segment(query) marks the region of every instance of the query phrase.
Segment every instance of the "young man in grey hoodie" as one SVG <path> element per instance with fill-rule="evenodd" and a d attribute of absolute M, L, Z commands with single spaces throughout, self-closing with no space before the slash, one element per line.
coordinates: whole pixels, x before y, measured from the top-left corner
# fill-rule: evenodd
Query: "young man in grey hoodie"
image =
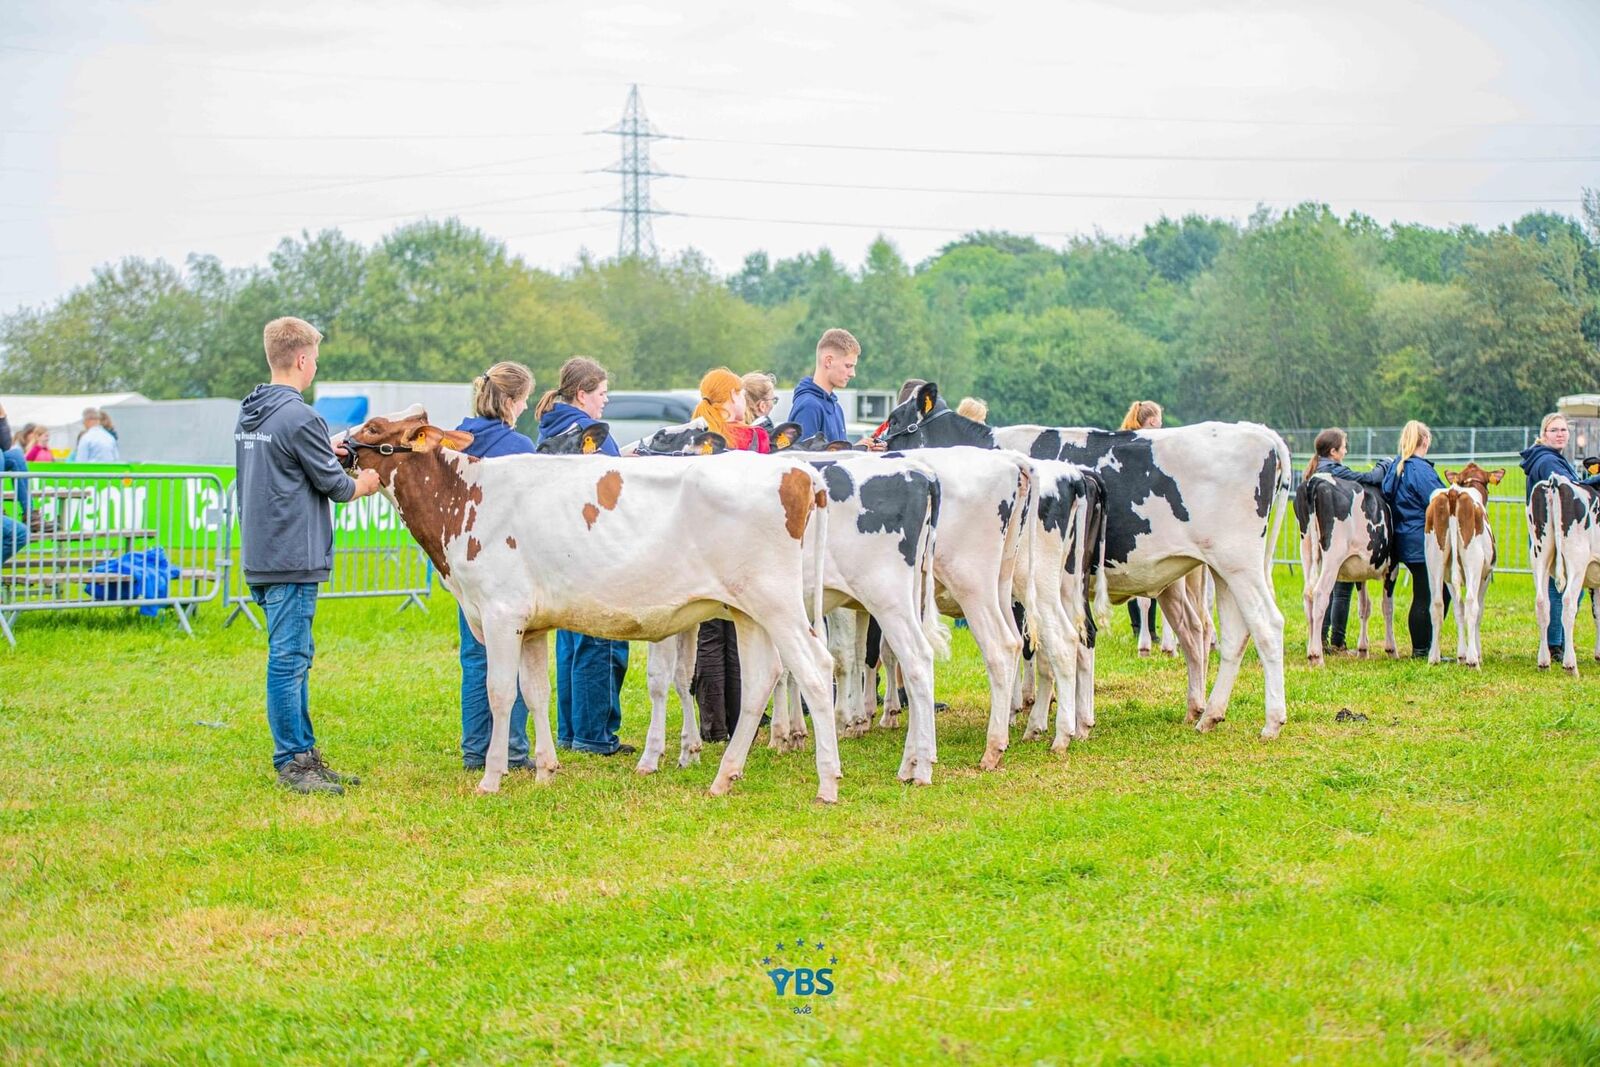
<path fill-rule="evenodd" d="M 269 645 L 266 684 L 267 719 L 274 743 L 273 762 L 281 784 L 298 793 L 341 793 L 360 779 L 331 770 L 316 746 L 308 709 L 308 676 L 314 653 L 312 627 L 319 583 L 328 579 L 332 564 L 333 533 L 330 501 L 351 501 L 378 490 L 377 472 L 368 470 L 353 478 L 342 469 L 333 449 L 326 423 L 300 396 L 315 378 L 322 334 L 302 319 L 287 317 L 274 320 L 264 328 L 264 345 L 272 381 L 256 387 L 243 401 L 235 435 L 242 566 L 254 600 L 265 611 Z"/>

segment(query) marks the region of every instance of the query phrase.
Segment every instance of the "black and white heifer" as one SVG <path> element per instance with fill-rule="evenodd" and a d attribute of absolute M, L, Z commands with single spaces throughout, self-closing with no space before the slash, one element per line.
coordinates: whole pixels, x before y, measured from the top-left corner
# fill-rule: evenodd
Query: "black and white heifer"
<path fill-rule="evenodd" d="M 1294 510 L 1302 532 L 1301 553 L 1304 579 L 1303 601 L 1308 627 L 1308 660 L 1315 665 L 1323 662 L 1322 625 L 1337 581 L 1358 583 L 1360 628 L 1356 652 L 1365 658 L 1369 650 L 1368 631 L 1371 603 L 1366 583 L 1375 580 L 1383 582 L 1382 608 L 1386 631 L 1384 648 L 1390 657 L 1396 656 L 1393 595 L 1399 567 L 1394 529 L 1388 505 L 1376 489 L 1323 473 L 1313 475 L 1302 483 L 1294 497 Z"/>
<path fill-rule="evenodd" d="M 891 413 L 886 439 L 891 448 L 970 443 L 987 440 L 1038 459 L 1058 459 L 1088 467 L 1099 473 L 1106 487 L 1106 574 L 1112 601 L 1156 594 L 1170 625 L 1178 626 L 1189 674 L 1188 718 L 1203 733 L 1223 721 L 1247 641 L 1254 637 L 1265 675 L 1265 720 L 1262 737 L 1276 737 L 1286 719 L 1283 673 L 1283 623 L 1271 582 L 1271 549 L 1285 508 L 1273 509 L 1287 495 L 1290 458 L 1286 444 L 1273 430 L 1256 424 L 1211 422 L 1169 429 L 1132 431 L 1016 426 L 992 430 L 947 410 L 931 383 Z M 1216 577 L 1221 665 L 1208 701 L 1205 694 L 1204 626 L 1178 580 L 1203 563 Z"/>
<path fill-rule="evenodd" d="M 1547 670 L 1551 658 L 1545 635 L 1550 621 L 1549 583 L 1553 578 L 1562 595 L 1562 622 L 1565 645 L 1562 666 L 1576 678 L 1578 671 L 1574 628 L 1579 598 L 1586 588 L 1590 593 L 1591 611 L 1596 620 L 1597 628 L 1594 658 L 1600 662 L 1600 610 L 1595 609 L 1595 594 L 1600 591 L 1600 487 L 1576 483 L 1554 475 L 1534 487 L 1526 504 L 1530 537 L 1536 614 L 1539 628 L 1538 667 Z"/>

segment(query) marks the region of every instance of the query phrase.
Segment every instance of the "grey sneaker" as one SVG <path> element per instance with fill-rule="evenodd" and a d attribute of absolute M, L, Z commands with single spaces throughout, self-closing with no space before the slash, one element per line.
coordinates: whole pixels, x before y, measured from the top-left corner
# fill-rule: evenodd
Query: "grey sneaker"
<path fill-rule="evenodd" d="M 329 767 L 318 748 L 312 748 L 308 754 L 313 758 L 316 768 L 324 778 L 333 783 L 348 786 L 358 786 L 362 783 L 358 776 L 336 772 Z"/>
<path fill-rule="evenodd" d="M 342 795 L 345 789 L 342 785 L 324 776 L 311 752 L 297 754 L 278 769 L 278 783 L 299 794 L 326 793 Z"/>

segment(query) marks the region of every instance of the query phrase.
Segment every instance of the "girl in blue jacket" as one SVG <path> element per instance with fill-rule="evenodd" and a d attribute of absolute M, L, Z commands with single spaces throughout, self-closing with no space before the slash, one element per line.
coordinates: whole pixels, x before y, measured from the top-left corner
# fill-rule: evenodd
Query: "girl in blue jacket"
<path fill-rule="evenodd" d="M 1426 657 L 1432 640 L 1431 600 L 1424 544 L 1425 514 L 1432 492 L 1444 485 L 1433 465 L 1426 457 L 1431 441 L 1431 430 L 1423 423 L 1413 419 L 1403 426 L 1399 444 L 1399 453 L 1385 475 L 1382 490 L 1394 520 L 1399 559 L 1412 575 L 1412 599 L 1407 619 L 1413 657 Z M 1450 592 L 1446 586 L 1443 595 L 1446 618 L 1450 605 Z"/>
<path fill-rule="evenodd" d="M 519 362 L 499 362 L 473 381 L 473 415 L 462 421 L 457 429 L 474 435 L 465 453 L 480 458 L 535 453 L 534 442 L 514 428 L 517 420 L 527 408 L 534 381 L 531 371 Z M 485 647 L 472 633 L 462 611 L 458 608 L 461 677 L 462 759 L 466 770 L 483 770 L 492 727 L 486 684 L 487 660 Z M 533 769 L 527 730 L 528 709 L 523 700 L 519 686 L 512 709 L 508 753 L 508 769 Z"/>
<path fill-rule="evenodd" d="M 1600 476 L 1580 478 L 1578 471 L 1564 453 L 1571 433 L 1566 417 L 1559 413 L 1551 413 L 1542 418 L 1539 439 L 1521 453 L 1521 466 L 1525 474 L 1525 501 L 1530 497 L 1535 486 L 1553 474 L 1584 485 L 1600 485 Z M 1563 608 L 1561 591 L 1552 577 L 1549 584 L 1551 613 L 1546 639 L 1552 658 L 1559 660 L 1565 657 L 1565 637 L 1561 621 Z M 1582 590 L 1578 599 L 1581 607 Z"/>
<path fill-rule="evenodd" d="M 605 755 L 636 753 L 637 747 L 619 742 L 617 734 L 621 724 L 620 693 L 628 665 L 628 642 L 557 630 L 555 646 L 557 703 L 557 747 Z M 557 388 L 546 392 L 536 408 L 540 441 L 574 427 L 584 428 L 599 420 L 607 403 L 608 373 L 593 359 L 573 356 L 560 369 Z M 621 456 L 616 443 L 608 437 L 601 449 L 606 455 Z"/>
<path fill-rule="evenodd" d="M 1305 472 L 1306 480 L 1318 472 L 1380 490 L 1387 470 L 1387 460 L 1371 471 L 1356 472 L 1343 463 L 1348 450 L 1348 436 L 1341 428 L 1333 427 L 1320 432 L 1314 442 L 1315 453 Z M 1350 604 L 1355 582 L 1337 582 L 1334 587 L 1329 611 L 1324 615 L 1322 639 L 1324 646 L 1336 654 L 1345 652 Z"/>

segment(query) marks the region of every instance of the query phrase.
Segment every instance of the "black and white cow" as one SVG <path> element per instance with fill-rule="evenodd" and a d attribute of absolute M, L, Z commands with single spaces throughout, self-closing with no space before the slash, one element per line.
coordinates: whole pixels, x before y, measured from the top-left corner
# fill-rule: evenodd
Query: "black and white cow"
<path fill-rule="evenodd" d="M 1575 678 L 1578 672 L 1574 629 L 1579 598 L 1586 588 L 1590 593 L 1590 605 L 1597 627 L 1594 657 L 1600 662 L 1600 609 L 1595 609 L 1595 594 L 1600 591 L 1600 487 L 1572 482 L 1555 474 L 1532 489 L 1526 508 L 1531 545 L 1534 592 L 1539 635 L 1537 664 L 1541 670 L 1549 668 L 1551 656 L 1545 637 L 1550 620 L 1549 582 L 1554 580 L 1562 595 L 1562 622 L 1565 644 L 1562 667 Z"/>
<path fill-rule="evenodd" d="M 1271 582 L 1271 551 L 1285 508 L 1273 509 L 1287 494 L 1291 457 L 1281 437 L 1264 425 L 1210 422 L 1169 429 L 1130 431 L 1019 426 L 993 430 L 948 410 L 932 382 L 891 413 L 884 439 L 890 447 L 904 448 L 989 442 L 1034 458 L 1059 459 L 1089 467 L 1099 473 L 1106 487 L 1106 574 L 1112 601 L 1157 593 L 1170 625 L 1178 626 L 1189 674 L 1188 720 L 1204 733 L 1223 720 L 1248 640 L 1254 637 L 1265 675 L 1265 738 L 1276 737 L 1287 717 L 1283 675 L 1283 623 Z M 1178 582 L 1201 563 L 1216 575 L 1221 665 L 1208 701 L 1205 694 L 1204 625 Z"/>
<path fill-rule="evenodd" d="M 1368 632 L 1371 602 L 1366 583 L 1375 580 L 1383 582 L 1382 609 L 1386 632 L 1384 648 L 1390 657 L 1396 657 L 1393 593 L 1399 569 L 1398 546 L 1389 507 L 1378 490 L 1324 473 L 1314 474 L 1303 482 L 1294 496 L 1294 510 L 1302 532 L 1301 552 L 1304 580 L 1303 602 L 1308 626 L 1308 660 L 1315 665 L 1323 662 L 1322 625 L 1337 581 L 1358 583 L 1360 628 L 1356 652 L 1365 658 L 1369 648 Z"/>

